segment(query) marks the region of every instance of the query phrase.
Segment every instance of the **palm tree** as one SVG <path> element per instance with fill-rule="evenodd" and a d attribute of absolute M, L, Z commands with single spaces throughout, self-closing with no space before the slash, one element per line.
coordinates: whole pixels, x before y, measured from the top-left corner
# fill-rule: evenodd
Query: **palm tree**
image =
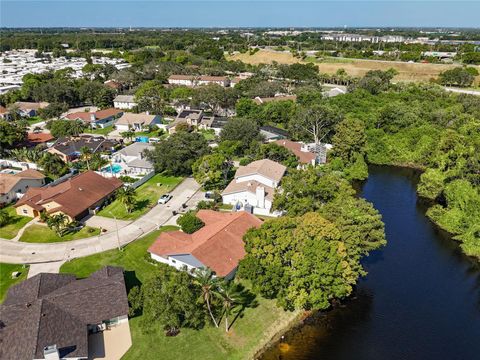
<path fill-rule="evenodd" d="M 227 333 L 230 327 L 228 322 L 228 318 L 232 313 L 232 312 L 237 306 L 241 305 L 244 301 L 242 294 L 238 287 L 232 282 L 227 282 L 225 281 L 220 284 L 219 290 L 219 294 L 222 304 L 223 312 L 225 316 L 225 329 Z"/>
<path fill-rule="evenodd" d="M 27 152 L 28 152 L 27 148 L 15 148 L 9 151 L 10 155 L 18 161 L 23 161 L 27 160 Z"/>
<path fill-rule="evenodd" d="M 47 219 L 47 223 L 48 227 L 55 231 L 57 235 L 61 237 L 62 236 L 64 235 L 64 230 L 68 224 L 68 219 L 66 215 L 62 213 L 59 213 L 59 214 L 52 216 Z"/>
<path fill-rule="evenodd" d="M 136 195 L 135 191 L 132 187 L 128 186 L 119 189 L 116 196 L 119 201 L 124 204 L 124 205 L 126 209 L 127 213 L 130 213 L 133 209 L 136 203 Z"/>
<path fill-rule="evenodd" d="M 135 133 L 129 126 L 129 129 L 127 131 L 120 133 L 121 136 L 127 140 L 129 140 L 131 141 L 135 135 Z"/>
<path fill-rule="evenodd" d="M 91 149 L 86 146 L 82 146 L 80 150 L 81 155 L 81 159 L 85 161 L 87 165 L 87 170 L 91 170 L 90 169 L 89 161 L 92 155 L 92 153 Z"/>
<path fill-rule="evenodd" d="M 70 130 L 73 136 L 77 136 L 80 134 L 85 130 L 85 126 L 83 122 L 79 120 L 74 120 L 76 121 L 72 122 Z"/>
<path fill-rule="evenodd" d="M 218 279 L 213 276 L 211 269 L 207 268 L 200 268 L 196 270 L 194 282 L 201 287 L 201 296 L 202 300 L 206 303 L 208 310 L 214 324 L 218 329 L 218 324 L 212 312 L 210 303 L 211 299 L 214 295 L 218 296 Z"/>
<path fill-rule="evenodd" d="M 11 221 L 11 217 L 9 213 L 4 209 L 0 209 L 0 226 L 3 226 L 7 224 Z"/>

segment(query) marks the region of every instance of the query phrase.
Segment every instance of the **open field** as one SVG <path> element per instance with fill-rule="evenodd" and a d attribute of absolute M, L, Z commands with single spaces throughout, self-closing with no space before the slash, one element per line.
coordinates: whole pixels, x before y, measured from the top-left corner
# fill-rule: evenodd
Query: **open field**
<path fill-rule="evenodd" d="M 459 66 L 452 64 L 429 64 L 400 62 L 373 60 L 351 59 L 328 58 L 323 61 L 311 61 L 318 65 L 321 73 L 333 74 L 339 69 L 345 69 L 349 75 L 357 77 L 363 76 L 368 70 L 388 70 L 390 67 L 396 69 L 399 73 L 394 79 L 398 81 L 427 81 L 438 76 L 438 74 L 444 71 Z M 246 54 L 237 54 L 226 57 L 230 60 L 240 60 L 246 63 L 253 64 L 258 64 L 262 63 L 269 64 L 275 61 L 281 64 L 305 63 L 307 62 L 296 58 L 289 52 L 278 52 L 265 50 L 261 50 L 252 55 Z M 477 77 L 476 83 L 480 83 L 480 77 Z M 476 66 L 479 71 L 480 73 L 480 66 Z"/>
<path fill-rule="evenodd" d="M 151 333 L 145 334 L 140 327 L 142 316 L 130 319 L 133 345 L 122 359 L 158 359 L 160 353 L 163 360 L 176 359 L 213 360 L 220 359 L 252 359 L 254 354 L 258 347 L 266 342 L 277 332 L 286 326 L 296 317 L 297 313 L 283 311 L 275 305 L 275 300 L 269 300 L 257 297 L 258 306 L 245 309 L 244 313 L 234 323 L 229 333 L 225 332 L 223 326 L 216 328 L 208 324 L 201 330 L 184 329 L 175 337 L 166 337 L 162 328 L 158 327 Z M 156 266 L 145 260 L 148 248 L 158 236 L 161 231 L 168 231 L 177 228 L 172 226 L 161 228 L 126 246 L 122 251 L 112 250 L 83 258 L 76 259 L 66 263 L 61 267 L 60 272 L 65 273 L 72 273 L 80 277 L 85 277 L 106 265 L 120 266 L 124 268 L 127 288 L 143 282 L 155 271 Z"/>

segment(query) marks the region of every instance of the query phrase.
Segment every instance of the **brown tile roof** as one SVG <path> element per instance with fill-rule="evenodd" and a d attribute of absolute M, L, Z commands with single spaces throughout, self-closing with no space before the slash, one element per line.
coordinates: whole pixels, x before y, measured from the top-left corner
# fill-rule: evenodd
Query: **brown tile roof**
<path fill-rule="evenodd" d="M 243 236 L 247 230 L 253 227 L 259 227 L 263 221 L 246 212 L 226 213 L 222 213 L 209 210 L 200 210 L 197 215 L 205 224 L 205 226 L 193 234 L 187 234 L 180 231 L 168 232 L 161 233 L 159 237 L 148 250 L 151 253 L 164 257 L 183 254 L 189 254 L 193 256 L 203 264 L 211 269 L 219 276 L 225 276 L 232 272 L 238 265 L 238 263 L 245 255 Z"/>
<path fill-rule="evenodd" d="M 66 115 L 66 118 L 70 120 L 74 120 L 79 119 L 86 122 L 92 122 L 91 115 L 95 115 L 95 120 L 100 120 L 114 116 L 116 116 L 123 113 L 123 111 L 118 109 L 112 108 L 107 108 L 109 109 L 100 110 L 96 112 L 77 112 Z"/>
<path fill-rule="evenodd" d="M 31 144 L 40 144 L 48 142 L 53 140 L 55 138 L 49 133 L 37 133 L 31 132 L 27 134 L 27 142 Z"/>
<path fill-rule="evenodd" d="M 43 210 L 43 204 L 54 201 L 61 206 L 49 211 L 61 211 L 73 218 L 75 218 L 80 215 L 85 211 L 114 192 L 122 186 L 122 182 L 115 178 L 106 178 L 92 171 L 87 171 L 71 178 L 57 185 L 40 188 L 30 188 L 27 192 L 15 205 L 15 207 L 26 204 L 37 210 Z"/>
<path fill-rule="evenodd" d="M 298 142 L 296 142 L 289 140 L 276 140 L 275 143 L 288 149 L 293 152 L 298 159 L 300 163 L 310 164 L 315 158 L 316 157 L 314 153 L 310 152 L 301 151 L 302 144 Z"/>
<path fill-rule="evenodd" d="M 228 77 L 224 76 L 213 76 L 203 75 L 205 76 L 200 76 L 199 79 L 201 81 L 225 81 L 229 80 Z"/>
<path fill-rule="evenodd" d="M 41 179 L 45 178 L 45 175 L 42 173 L 36 170 L 32 169 L 26 169 L 14 175 L 16 176 L 24 178 L 37 179 Z"/>
<path fill-rule="evenodd" d="M 169 80 L 191 80 L 193 81 L 195 77 L 194 75 L 182 75 L 180 74 L 176 75 L 174 74 L 169 76 Z"/>
<path fill-rule="evenodd" d="M 269 159 L 261 159 L 253 162 L 245 166 L 241 166 L 236 170 L 235 178 L 249 175 L 258 174 L 262 175 L 269 179 L 277 181 L 277 182 L 281 180 L 286 170 L 285 166 Z"/>
<path fill-rule="evenodd" d="M 7 360 L 27 360 L 43 358 L 43 350 L 45 346 L 56 345 L 62 357 L 88 357 L 88 324 L 99 324 L 103 321 L 128 314 L 128 303 L 123 273 L 123 269 L 116 267 L 106 267 L 94 273 L 88 279 L 76 280 L 74 275 L 41 273 L 10 288 L 4 303 L 0 307 L 0 322 L 4 324 L 0 329 L 0 336 L 2 343 L 0 350 L 0 358 Z"/>
<path fill-rule="evenodd" d="M 261 183 L 257 181 L 248 181 L 236 182 L 236 180 L 232 180 L 228 185 L 222 192 L 222 195 L 226 194 L 230 194 L 242 192 L 249 192 L 256 195 L 256 190 L 258 186 L 264 187 L 265 191 L 265 196 L 267 200 L 273 201 L 275 190 L 272 188 Z"/>
<path fill-rule="evenodd" d="M 6 174 L 0 173 L 0 194 L 5 194 L 11 191 L 15 187 L 17 183 L 23 179 L 42 179 L 46 176 L 38 171 L 31 169 L 29 169 L 15 174 Z"/>

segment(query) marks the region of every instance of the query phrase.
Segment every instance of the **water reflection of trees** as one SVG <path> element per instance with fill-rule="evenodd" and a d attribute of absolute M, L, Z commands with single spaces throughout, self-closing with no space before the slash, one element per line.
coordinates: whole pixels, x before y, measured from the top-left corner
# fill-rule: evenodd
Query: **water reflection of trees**
<path fill-rule="evenodd" d="M 276 344 L 261 357 L 261 360 L 332 359 L 341 347 L 348 343 L 348 339 L 354 336 L 358 336 L 358 330 L 361 326 L 360 325 L 369 321 L 373 302 L 373 292 L 369 289 L 359 287 L 352 297 L 341 303 L 336 304 L 330 311 L 317 313 L 304 320 L 303 324 L 293 329 L 284 336 L 279 343 Z"/>

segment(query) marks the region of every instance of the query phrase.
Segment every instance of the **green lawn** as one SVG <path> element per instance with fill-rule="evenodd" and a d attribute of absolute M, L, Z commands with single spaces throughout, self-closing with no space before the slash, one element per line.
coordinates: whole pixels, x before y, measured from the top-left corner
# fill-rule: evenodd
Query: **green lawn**
<path fill-rule="evenodd" d="M 45 121 L 44 119 L 37 116 L 33 116 L 33 117 L 26 118 L 25 120 L 27 121 L 30 126 L 41 122 Z"/>
<path fill-rule="evenodd" d="M 166 135 L 165 132 L 158 130 L 154 130 L 150 131 L 147 131 L 135 132 L 134 138 L 139 137 L 146 137 L 151 138 L 149 137 L 157 138 L 161 138 L 165 136 Z"/>
<path fill-rule="evenodd" d="M 27 266 L 15 264 L 0 263 L 0 303 L 3 302 L 5 296 L 10 286 L 15 284 L 26 279 L 28 272 L 28 264 Z M 20 272 L 20 276 L 12 280 L 11 274 L 16 271 Z"/>
<path fill-rule="evenodd" d="M 22 235 L 18 241 L 24 242 L 35 243 L 49 243 L 62 242 L 74 240 L 89 237 L 96 236 L 100 234 L 100 229 L 87 226 L 83 227 L 81 230 L 74 233 L 67 234 L 62 237 L 60 237 L 52 230 L 46 226 L 40 225 L 32 225 L 27 227 Z"/>
<path fill-rule="evenodd" d="M 216 139 L 216 136 L 214 130 L 200 130 L 199 132 L 204 136 L 205 140 L 210 141 L 212 141 Z"/>
<path fill-rule="evenodd" d="M 99 128 L 93 129 L 90 128 L 84 131 L 87 133 L 101 135 L 107 135 L 114 130 L 113 125 L 103 128 L 97 127 Z"/>
<path fill-rule="evenodd" d="M 133 344 L 129 351 L 122 359 L 158 359 L 160 353 L 163 360 L 176 359 L 214 360 L 221 359 L 251 359 L 259 346 L 267 341 L 278 331 L 292 321 L 297 314 L 286 312 L 278 308 L 273 300 L 268 300 L 257 297 L 258 306 L 254 308 L 249 308 L 236 320 L 228 334 L 224 332 L 224 327 L 216 328 L 209 325 L 200 330 L 183 329 L 177 337 L 166 337 L 161 327 L 148 334 L 143 333 L 139 325 L 141 316 L 130 320 Z M 116 265 L 125 268 L 127 289 L 144 281 L 155 271 L 155 266 L 144 259 L 148 255 L 146 251 L 161 231 L 172 230 L 175 227 L 163 227 L 160 231 L 156 231 L 126 246 L 123 251 L 113 250 L 83 258 L 75 259 L 63 265 L 59 271 L 63 273 L 73 273 L 80 277 L 85 277 L 106 265 Z"/>
<path fill-rule="evenodd" d="M 29 217 L 17 215 L 14 207 L 11 205 L 4 208 L 9 214 L 11 218 L 10 222 L 6 225 L 0 227 L 0 238 L 11 239 L 15 237 L 20 229 L 33 219 Z"/>
<path fill-rule="evenodd" d="M 137 205 L 134 211 L 127 213 L 124 205 L 118 201 L 115 200 L 100 211 L 97 215 L 113 218 L 114 216 L 119 219 L 128 220 L 136 219 L 147 212 L 154 206 L 155 206 L 160 196 L 171 191 L 184 179 L 180 177 L 171 177 L 158 174 L 136 189 L 137 199 Z"/>

